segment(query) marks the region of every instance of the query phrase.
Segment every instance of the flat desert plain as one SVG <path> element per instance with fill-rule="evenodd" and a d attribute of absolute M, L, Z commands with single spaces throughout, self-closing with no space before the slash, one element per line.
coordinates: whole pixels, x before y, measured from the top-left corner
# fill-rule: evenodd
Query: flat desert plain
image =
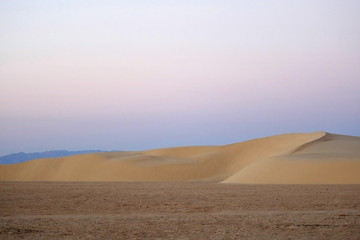
<path fill-rule="evenodd" d="M 162 182 L 155 183 L 145 182 L 132 183 L 114 182 L 0 182 L 0 239 L 172 239 L 360 239 L 360 185 L 265 185 L 174 182 L 170 183 Z"/>

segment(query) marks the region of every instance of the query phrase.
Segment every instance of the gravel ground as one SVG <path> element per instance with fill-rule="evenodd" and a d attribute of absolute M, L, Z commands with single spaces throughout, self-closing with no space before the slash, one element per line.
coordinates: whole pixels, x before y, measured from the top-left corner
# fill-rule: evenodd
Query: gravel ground
<path fill-rule="evenodd" d="M 0 239 L 170 239 L 360 239 L 360 185 L 257 185 L 198 183 L 154 183 L 88 182 L 0 182 Z"/>

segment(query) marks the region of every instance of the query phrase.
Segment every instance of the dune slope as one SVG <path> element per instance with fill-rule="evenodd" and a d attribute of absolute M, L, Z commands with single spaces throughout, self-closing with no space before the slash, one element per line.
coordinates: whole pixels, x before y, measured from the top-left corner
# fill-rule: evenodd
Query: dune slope
<path fill-rule="evenodd" d="M 360 138 L 356 137 L 336 135 L 323 132 L 316 132 L 312 133 L 304 133 L 286 134 L 257 139 L 223 146 L 182 147 L 133 152 L 116 152 L 88 154 L 59 158 L 34 160 L 18 164 L 6 165 L 0 165 L 0 180 L 27 181 L 202 181 L 232 183 L 278 183 L 282 184 L 293 183 L 360 183 Z"/>
<path fill-rule="evenodd" d="M 324 136 L 314 141 L 301 145 L 294 151 L 287 154 L 279 155 L 272 157 L 265 158 L 251 165 L 244 168 L 224 181 L 226 183 L 260 183 L 283 184 L 295 184 L 299 183 L 306 184 L 320 184 L 324 183 L 331 184 L 360 184 L 360 137 L 344 136 L 326 133 L 325 132 Z"/>

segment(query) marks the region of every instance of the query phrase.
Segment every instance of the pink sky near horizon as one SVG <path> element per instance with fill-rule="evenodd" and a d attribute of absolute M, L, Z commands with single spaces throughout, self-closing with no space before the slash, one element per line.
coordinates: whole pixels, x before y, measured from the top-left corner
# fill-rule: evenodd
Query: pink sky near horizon
<path fill-rule="evenodd" d="M 142 1 L 89 1 L 65 1 L 61 3 L 42 1 L 4 1 L 0 3 L 0 121 L 0 155 L 21 151 L 39 151 L 57 149 L 120 149 L 127 150 L 195 144 L 224 144 L 278 133 L 325 130 L 341 134 L 360 135 L 360 70 L 358 66 L 360 61 L 360 4 L 356 1 L 269 1 L 265 2 L 241 1 L 185 1 L 169 3 L 163 0 L 152 4 Z"/>

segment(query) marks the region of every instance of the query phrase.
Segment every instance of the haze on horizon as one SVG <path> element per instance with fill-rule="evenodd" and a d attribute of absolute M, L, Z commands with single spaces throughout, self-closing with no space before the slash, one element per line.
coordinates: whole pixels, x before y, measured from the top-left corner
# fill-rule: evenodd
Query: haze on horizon
<path fill-rule="evenodd" d="M 360 67 L 360 2 L 355 0 L 255 1 L 141 1 L 17 1 L 3 0 L 0 4 L 0 155 L 23 151 L 32 152 L 59 149 L 75 150 L 88 149 L 110 149 L 137 150 L 172 146 L 224 144 L 282 133 L 321 131 L 360 136 Z"/>

